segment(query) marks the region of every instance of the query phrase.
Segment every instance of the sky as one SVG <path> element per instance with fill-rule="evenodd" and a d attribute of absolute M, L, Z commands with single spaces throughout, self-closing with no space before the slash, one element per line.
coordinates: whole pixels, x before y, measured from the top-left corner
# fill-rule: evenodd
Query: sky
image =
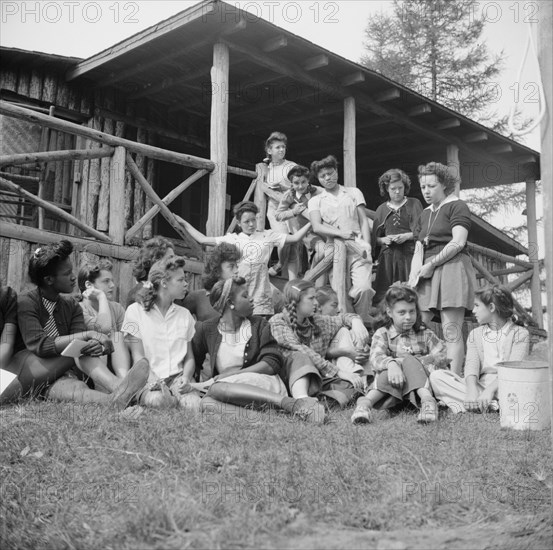
<path fill-rule="evenodd" d="M 86 58 L 197 3 L 197 0 L 117 1 L 112 0 L 90 1 L 62 0 L 58 1 L 18 1 L 0 0 L 0 44 L 4 46 Z M 316 1 L 312 0 L 290 1 L 238 1 L 227 1 L 250 12 L 253 20 L 260 17 L 354 61 L 358 61 L 363 52 L 364 29 L 371 14 L 391 11 L 392 1 L 364 0 Z M 508 113 L 513 101 L 517 100 L 526 117 L 533 117 L 538 111 L 538 104 L 534 102 L 536 86 L 539 81 L 536 59 L 531 54 L 517 84 L 517 71 L 521 64 L 529 27 L 535 27 L 529 22 L 538 22 L 539 6 L 537 2 L 513 0 L 475 2 L 475 9 L 482 10 L 488 22 L 484 37 L 490 50 L 498 53 L 503 50 L 507 58 L 501 79 L 497 82 L 498 102 L 493 107 L 499 115 Z M 539 151 L 539 135 L 537 131 L 525 137 L 525 144 Z"/>

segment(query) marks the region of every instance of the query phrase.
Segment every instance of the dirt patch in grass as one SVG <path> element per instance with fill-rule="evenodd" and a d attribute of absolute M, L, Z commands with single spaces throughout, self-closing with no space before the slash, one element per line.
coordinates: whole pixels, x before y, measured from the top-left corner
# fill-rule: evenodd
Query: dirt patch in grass
<path fill-rule="evenodd" d="M 369 426 L 355 427 L 349 421 L 350 411 L 331 413 L 331 422 L 323 426 L 308 425 L 274 412 L 245 411 L 239 416 L 187 416 L 178 411 L 149 411 L 136 423 L 126 423 L 96 407 L 26 402 L 0 410 L 1 527 L 0 540 L 2 548 L 156 549 L 189 548 L 452 548 L 551 548 L 551 448 L 549 432 L 518 432 L 500 429 L 497 415 L 445 416 L 432 426 L 418 426 L 411 411 Z"/>

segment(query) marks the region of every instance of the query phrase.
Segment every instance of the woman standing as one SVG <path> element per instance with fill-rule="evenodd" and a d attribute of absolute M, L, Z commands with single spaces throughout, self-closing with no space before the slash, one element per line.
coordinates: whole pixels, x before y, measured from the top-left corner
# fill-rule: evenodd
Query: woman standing
<path fill-rule="evenodd" d="M 373 302 L 376 306 L 381 302 L 389 287 L 395 282 L 404 282 L 408 281 L 415 245 L 413 231 L 416 223 L 423 210 L 421 203 L 417 198 L 407 197 L 411 184 L 409 177 L 404 171 L 397 169 L 390 169 L 379 178 L 380 195 L 389 199 L 377 208 L 374 221 L 372 236 L 372 248 L 375 255 L 379 249 L 377 271 L 374 285 L 375 291 Z"/>
<path fill-rule="evenodd" d="M 409 284 L 417 289 L 419 296 L 419 304 L 424 324 L 428 324 L 436 312 L 440 316 L 452 372 L 460 375 L 463 367 L 464 351 L 464 343 L 462 335 L 462 327 L 466 310 L 473 310 L 476 284 L 475 273 L 466 246 L 468 235 L 471 225 L 471 214 L 466 203 L 458 198 L 454 193 L 457 178 L 450 173 L 448 167 L 440 163 L 432 162 L 419 167 L 419 179 L 422 193 L 426 202 L 430 205 L 423 212 L 415 228 L 416 247 L 412 263 Z"/>

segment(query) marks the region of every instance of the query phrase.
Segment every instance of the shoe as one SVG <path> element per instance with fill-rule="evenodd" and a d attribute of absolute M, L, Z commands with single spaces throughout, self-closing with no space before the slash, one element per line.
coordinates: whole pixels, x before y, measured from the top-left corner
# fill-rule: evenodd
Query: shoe
<path fill-rule="evenodd" d="M 274 277 L 278 276 L 281 274 L 282 270 L 282 266 L 280 263 L 276 263 L 278 264 L 275 264 L 268 270 L 269 276 Z"/>
<path fill-rule="evenodd" d="M 421 408 L 419 413 L 417 417 L 417 422 L 422 423 L 428 423 L 433 422 L 438 420 L 438 414 L 437 405 L 435 401 L 423 401 L 421 404 Z"/>
<path fill-rule="evenodd" d="M 293 406 L 292 413 L 294 416 L 298 416 L 301 420 L 317 424 L 321 424 L 324 423 L 325 417 L 325 408 L 316 398 L 308 397 L 297 399 Z"/>
<path fill-rule="evenodd" d="M 351 417 L 351 422 L 354 424 L 366 424 L 374 422 L 374 416 L 373 411 L 371 408 L 364 406 L 357 406 L 354 411 Z"/>
<path fill-rule="evenodd" d="M 133 405 L 135 406 L 128 407 L 119 413 L 119 419 L 124 422 L 131 423 L 137 423 L 139 418 L 144 412 L 145 408 L 139 405 Z"/>
<path fill-rule="evenodd" d="M 143 358 L 135 363 L 115 390 L 111 395 L 112 405 L 122 410 L 126 408 L 131 401 L 144 387 L 147 383 L 150 371 L 149 363 L 147 359 Z"/>
<path fill-rule="evenodd" d="M 493 412 L 499 412 L 499 404 L 497 400 L 493 400 L 489 403 L 488 407 L 488 411 Z"/>

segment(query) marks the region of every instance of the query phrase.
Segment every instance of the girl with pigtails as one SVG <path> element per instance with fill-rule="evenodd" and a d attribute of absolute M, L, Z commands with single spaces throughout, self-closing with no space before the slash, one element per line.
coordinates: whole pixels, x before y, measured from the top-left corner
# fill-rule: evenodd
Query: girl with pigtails
<path fill-rule="evenodd" d="M 333 405 L 337 404 L 340 408 L 347 406 L 356 395 L 362 391 L 364 382 L 363 377 L 349 369 L 342 368 L 326 358 L 331 342 L 342 327 L 351 329 L 355 345 L 362 349 L 367 342 L 369 335 L 360 317 L 356 314 L 324 315 L 319 314 L 314 284 L 303 280 L 294 280 L 287 283 L 284 289 L 285 311 L 270 318 L 271 330 L 285 358 L 283 377 L 293 397 L 322 396 Z"/>
<path fill-rule="evenodd" d="M 218 313 L 217 317 L 198 323 L 193 345 L 196 364 L 201 365 L 208 353 L 212 378 L 202 383 L 202 390 L 207 392 L 201 403 L 202 411 L 207 412 L 211 410 L 220 411 L 240 413 L 238 408 L 248 406 L 281 410 L 308 422 L 323 423 L 325 414 L 324 409 L 317 400 L 306 396 L 299 399 L 290 397 L 280 376 L 283 358 L 273 337 L 267 320 L 260 316 L 253 316 L 253 301 L 249 295 L 245 279 L 237 277 L 215 283 L 210 293 L 209 298 L 213 307 Z"/>
<path fill-rule="evenodd" d="M 199 395 L 190 392 L 188 383 L 192 381 L 195 369 L 194 358 L 190 344 L 195 332 L 193 317 L 187 309 L 174 303 L 175 300 L 183 300 L 188 288 L 188 281 L 184 269 L 185 261 L 182 257 L 170 256 L 155 263 L 149 271 L 148 280 L 143 283 L 144 288 L 140 297 L 141 303 L 134 303 L 126 309 L 122 330 L 134 361 L 144 358 L 149 361 L 150 367 L 148 382 L 145 389 L 139 396 L 139 404 L 150 407 L 163 408 L 178 406 L 193 410 L 199 407 Z"/>
<path fill-rule="evenodd" d="M 28 275 L 37 288 L 22 294 L 18 298 L 18 324 L 25 350 L 16 353 L 10 366 L 13 373 L 17 374 L 23 395 L 28 394 L 39 394 L 47 398 L 60 401 L 72 401 L 110 405 L 117 409 L 124 409 L 138 391 L 144 387 L 148 376 L 148 364 L 146 360 L 137 360 L 126 376 L 117 377 L 109 370 L 101 357 L 113 351 L 113 345 L 108 336 L 99 331 L 86 329 L 83 313 L 81 308 L 73 297 L 61 296 L 74 292 L 76 278 L 70 258 L 73 248 L 71 242 L 63 240 L 56 243 L 41 246 L 35 250 L 30 259 Z M 93 390 L 84 382 L 88 379 L 94 383 Z"/>
<path fill-rule="evenodd" d="M 498 363 L 505 361 L 518 361 L 524 359 L 529 353 L 530 334 L 515 312 L 512 294 L 506 287 L 495 285 L 476 290 L 473 312 L 480 326 L 470 332 L 467 342 L 467 350 L 463 378 L 452 371 L 444 370 L 431 373 L 430 378 L 434 394 L 455 413 L 470 411 L 475 412 L 484 412 L 488 410 L 499 411 L 497 396 L 498 383 L 497 370 Z"/>

